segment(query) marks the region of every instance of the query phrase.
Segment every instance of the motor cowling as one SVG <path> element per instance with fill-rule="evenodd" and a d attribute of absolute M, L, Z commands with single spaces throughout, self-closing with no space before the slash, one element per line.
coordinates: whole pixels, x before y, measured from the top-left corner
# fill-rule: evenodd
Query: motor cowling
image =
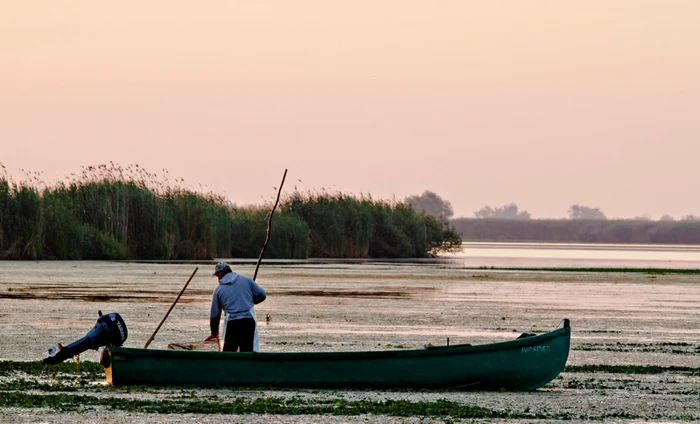
<path fill-rule="evenodd" d="M 86 336 L 66 346 L 58 345 L 48 350 L 49 356 L 43 360 L 43 363 L 52 365 L 57 364 L 71 357 L 78 355 L 83 352 L 90 349 L 97 349 L 103 346 L 121 346 L 126 340 L 128 335 L 127 326 L 121 316 L 117 313 L 102 314 L 100 310 L 98 320 L 92 329 L 88 332 Z"/>

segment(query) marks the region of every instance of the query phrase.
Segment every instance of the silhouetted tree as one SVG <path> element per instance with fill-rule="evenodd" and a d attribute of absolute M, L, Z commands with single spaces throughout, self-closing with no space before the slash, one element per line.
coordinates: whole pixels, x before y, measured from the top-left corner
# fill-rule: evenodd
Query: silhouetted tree
<path fill-rule="evenodd" d="M 568 209 L 569 219 L 592 220 L 605 220 L 607 219 L 604 213 L 598 207 L 592 208 L 575 204 Z"/>
<path fill-rule="evenodd" d="M 449 201 L 442 199 L 439 195 L 432 191 L 426 190 L 423 194 L 408 196 L 404 201 L 405 204 L 410 205 L 413 209 L 442 220 L 446 220 L 452 217 L 454 214 L 451 203 Z"/>
<path fill-rule="evenodd" d="M 673 216 L 666 214 L 659 218 L 659 221 L 675 221 L 675 218 Z"/>
<path fill-rule="evenodd" d="M 700 221 L 700 216 L 693 215 L 692 213 L 681 218 L 681 221 Z"/>
<path fill-rule="evenodd" d="M 490 206 L 485 206 L 473 214 L 478 218 L 512 219 L 531 219 L 531 214 L 526 211 L 519 211 L 518 206 L 514 203 L 510 203 L 500 207 L 493 208 Z"/>

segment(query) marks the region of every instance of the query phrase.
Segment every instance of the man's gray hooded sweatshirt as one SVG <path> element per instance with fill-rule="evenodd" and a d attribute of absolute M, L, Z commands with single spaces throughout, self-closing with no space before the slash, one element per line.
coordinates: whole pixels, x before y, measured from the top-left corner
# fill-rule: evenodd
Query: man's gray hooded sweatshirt
<path fill-rule="evenodd" d="M 252 278 L 238 274 L 234 272 L 230 272 L 223 276 L 219 281 L 219 285 L 215 290 L 213 294 L 210 318 L 211 335 L 218 335 L 220 317 L 222 309 L 228 313 L 228 321 L 246 318 L 253 318 L 250 311 L 253 306 L 262 302 L 266 299 L 266 292 Z"/>

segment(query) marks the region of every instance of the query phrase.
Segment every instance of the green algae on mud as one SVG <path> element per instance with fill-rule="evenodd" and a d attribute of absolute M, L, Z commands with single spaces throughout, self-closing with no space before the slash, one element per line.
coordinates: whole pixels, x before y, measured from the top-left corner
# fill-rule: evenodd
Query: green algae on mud
<path fill-rule="evenodd" d="M 82 388 L 78 385 L 59 384 L 43 383 L 39 382 L 35 379 L 27 380 L 23 378 L 15 379 L 8 382 L 0 382 L 0 392 L 17 391 L 24 391 L 35 390 L 49 392 L 76 392 Z"/>
<path fill-rule="evenodd" d="M 215 396 L 200 400 L 196 395 L 184 395 L 179 399 L 157 400 L 147 400 L 112 397 L 100 397 L 80 395 L 54 394 L 43 395 L 11 392 L 12 393 L 0 393 L 0 408 L 47 408 L 60 412 L 83 412 L 103 408 L 108 410 L 135 413 L 170 414 L 222 414 L 237 415 L 264 414 L 268 415 L 343 416 L 373 415 L 377 416 L 441 418 L 446 420 L 479 419 L 573 420 L 639 419 L 645 418 L 629 412 L 605 412 L 601 414 L 577 414 L 569 412 L 531 412 L 528 406 L 519 411 L 508 409 L 498 410 L 465 404 L 444 399 L 432 401 L 384 400 L 348 400 L 341 398 L 332 398 L 311 400 L 294 397 L 290 398 L 270 397 L 251 399 L 239 397 L 229 401 Z M 693 416 L 683 416 L 679 415 L 668 418 L 681 421 L 692 420 Z"/>
<path fill-rule="evenodd" d="M 442 399 L 431 401 L 387 400 L 379 401 L 367 399 L 352 401 L 341 398 L 333 398 L 317 400 L 272 397 L 249 399 L 240 397 L 233 400 L 201 400 L 194 396 L 189 399 L 165 400 L 145 400 L 118 398 L 103 398 L 81 395 L 53 394 L 44 395 L 9 392 L 0 395 L 0 408 L 10 407 L 19 408 L 48 408 L 63 412 L 81 411 L 100 407 L 127 412 L 166 414 L 194 413 L 199 414 L 236 414 L 309 415 L 338 415 L 345 416 L 369 414 L 402 417 L 438 417 L 456 419 L 543 419 L 570 420 L 575 417 L 570 413 L 566 412 L 552 414 L 546 413 L 531 413 L 527 408 L 521 412 L 509 410 L 495 410 Z M 639 418 L 629 414 L 615 413 L 594 419 L 613 418 Z"/>
<path fill-rule="evenodd" d="M 346 415 L 376 414 L 398 416 L 447 416 L 457 418 L 536 418 L 529 414 L 518 416 L 506 411 L 494 411 L 484 408 L 464 405 L 445 400 L 439 400 L 431 402 L 414 402 L 402 400 L 370 401 L 372 400 L 350 401 L 340 398 L 310 401 L 298 398 L 281 398 L 275 397 L 259 398 L 251 400 L 240 397 L 232 401 L 218 400 L 201 400 L 196 397 L 192 400 L 142 400 L 118 398 L 100 398 L 92 396 L 56 394 L 44 395 L 17 393 L 0 393 L 0 407 L 39 408 L 49 408 L 65 411 L 76 411 L 89 406 L 100 406 L 123 411 L 168 414 L 180 413 L 237 414 L 318 415 L 323 414 Z"/>
<path fill-rule="evenodd" d="M 639 411 L 633 408 L 608 408 L 595 410 L 562 408 L 556 406 L 556 396 L 547 392 L 574 395 L 633 391 L 646 396 L 682 395 L 688 400 L 698 395 L 687 375 L 700 375 L 700 368 L 686 367 L 656 367 L 643 365 L 623 366 L 592 365 L 567 367 L 551 388 L 542 393 L 470 393 L 451 391 L 430 391 L 408 390 L 401 394 L 394 391 L 370 392 L 358 391 L 292 390 L 268 392 L 260 388 L 224 387 L 203 389 L 194 386 L 186 388 L 141 386 L 111 387 L 88 380 L 85 376 L 104 378 L 97 362 L 63 363 L 53 368 L 38 362 L 7 362 L 1 363 L 4 377 L 0 381 L 0 408 L 20 408 L 31 416 L 36 408 L 44 408 L 63 414 L 103 411 L 113 413 L 180 414 L 263 414 L 275 416 L 292 415 L 308 416 L 310 421 L 321 420 L 324 415 L 350 416 L 367 415 L 390 417 L 427 417 L 448 421 L 467 419 L 587 420 L 654 419 L 690 421 L 699 418 L 681 407 L 659 414 Z M 649 380 L 639 374 L 666 374 L 661 379 Z M 484 402 L 483 395 L 494 401 L 505 396 L 505 401 Z M 543 395 L 551 400 L 544 403 L 538 401 Z M 38 379 L 26 378 L 26 374 L 39 375 Z M 678 386 L 679 378 L 686 383 Z M 49 372 L 52 368 L 56 370 L 55 375 Z M 627 373 L 627 378 L 616 377 Z M 404 399 L 409 393 L 412 399 Z"/>
<path fill-rule="evenodd" d="M 689 373 L 693 375 L 700 374 L 700 367 L 698 368 L 681 366 L 667 366 L 667 367 L 651 365 L 573 365 L 569 366 L 566 366 L 562 373 L 592 373 L 599 372 L 621 374 L 659 374 L 667 372 L 676 372 Z"/>
<path fill-rule="evenodd" d="M 618 352 L 624 353 L 631 352 L 654 353 L 662 353 L 676 355 L 700 355 L 700 346 L 685 342 L 640 343 L 627 343 L 618 342 L 614 343 L 602 343 L 598 344 L 594 343 L 582 343 L 577 346 L 572 347 L 571 350 L 578 351 Z"/>
<path fill-rule="evenodd" d="M 104 369 L 102 365 L 97 362 L 90 361 L 78 362 L 64 362 L 54 365 L 48 365 L 38 361 L 0 361 L 0 376 L 8 376 L 16 372 L 45 377 L 55 377 L 59 374 L 71 375 L 74 377 L 78 377 L 86 379 L 104 379 Z"/>

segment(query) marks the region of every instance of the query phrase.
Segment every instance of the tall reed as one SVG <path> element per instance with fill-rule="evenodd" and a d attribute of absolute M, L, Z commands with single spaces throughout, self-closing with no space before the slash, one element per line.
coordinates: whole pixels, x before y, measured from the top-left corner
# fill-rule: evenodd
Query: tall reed
<path fill-rule="evenodd" d="M 454 248 L 462 241 L 446 221 L 441 221 L 416 211 L 409 206 L 399 202 L 377 201 L 368 196 L 350 196 L 339 192 L 331 193 L 324 191 L 320 193 L 305 193 L 295 192 L 284 201 L 282 208 L 286 213 L 297 215 L 307 223 L 310 231 L 310 255 L 314 257 L 336 257 L 341 258 L 364 257 L 394 258 L 405 257 L 425 257 L 441 250 L 449 250 Z"/>
<path fill-rule="evenodd" d="M 42 221 L 41 198 L 36 189 L 25 184 L 16 184 L 9 181 L 4 175 L 0 175 L 0 259 L 36 259 L 41 256 L 43 239 L 42 234 Z"/>
<path fill-rule="evenodd" d="M 265 240 L 268 218 L 272 205 L 236 208 L 231 211 L 232 225 L 231 240 L 232 246 L 231 257 L 254 258 L 258 256 Z M 266 257 L 271 258 L 301 259 L 309 257 L 309 228 L 306 222 L 299 217 L 280 209 L 273 218 L 270 241 L 265 253 Z"/>
<path fill-rule="evenodd" d="M 17 184 L 0 172 L 0 258 L 19 259 L 203 259 L 235 257 L 257 258 L 265 239 L 267 220 L 271 205 L 252 206 L 243 208 L 233 207 L 223 197 L 210 193 L 199 193 L 183 187 L 182 180 L 171 183 L 165 173 L 159 176 L 134 165 L 126 168 L 111 164 L 83 168 L 80 174 L 71 176 L 68 180 L 48 187 L 36 181 Z M 266 253 L 268 258 L 345 257 L 423 257 L 458 244 L 460 238 L 447 223 L 422 214 L 400 203 L 378 201 L 365 197 L 323 192 L 304 194 L 297 192 L 285 197 L 273 222 L 271 238 Z"/>

